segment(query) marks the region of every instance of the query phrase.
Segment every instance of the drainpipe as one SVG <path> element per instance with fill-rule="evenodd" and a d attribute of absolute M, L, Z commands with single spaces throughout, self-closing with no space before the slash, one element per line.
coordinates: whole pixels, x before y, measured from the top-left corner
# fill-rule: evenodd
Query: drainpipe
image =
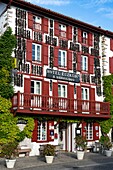
<path fill-rule="evenodd" d="M 1 12 L 0 17 L 6 12 L 9 7 L 10 9 L 11 4 L 13 0 L 10 0 L 9 2 L 2 13 Z"/>

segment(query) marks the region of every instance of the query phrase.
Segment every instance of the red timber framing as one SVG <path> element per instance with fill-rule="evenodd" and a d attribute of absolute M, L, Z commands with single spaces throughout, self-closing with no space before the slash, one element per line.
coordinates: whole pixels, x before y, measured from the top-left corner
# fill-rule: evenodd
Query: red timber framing
<path fill-rule="evenodd" d="M 17 92 L 19 93 L 15 93 L 13 98 L 12 101 L 12 108 L 15 113 L 15 114 L 22 113 L 30 114 L 34 115 L 38 114 L 43 115 L 64 116 L 79 117 L 86 118 L 84 117 L 106 118 L 110 118 L 110 107 L 109 103 L 105 102 L 100 102 L 92 100 L 85 100 L 69 98 L 56 97 L 44 95 L 37 95 L 33 94 L 23 93 Z M 85 107 L 84 106 L 84 101 L 86 105 L 87 106 L 89 105 L 89 107 Z"/>

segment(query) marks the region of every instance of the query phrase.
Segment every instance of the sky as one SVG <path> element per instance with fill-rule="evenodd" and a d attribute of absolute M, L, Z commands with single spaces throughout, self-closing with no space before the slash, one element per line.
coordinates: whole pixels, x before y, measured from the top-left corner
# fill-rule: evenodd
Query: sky
<path fill-rule="evenodd" d="M 89 24 L 99 27 L 99 26 L 103 29 L 108 30 L 113 32 L 113 0 L 26 0 L 26 1 L 31 3 L 51 10 L 62 14 L 73 18 Z"/>

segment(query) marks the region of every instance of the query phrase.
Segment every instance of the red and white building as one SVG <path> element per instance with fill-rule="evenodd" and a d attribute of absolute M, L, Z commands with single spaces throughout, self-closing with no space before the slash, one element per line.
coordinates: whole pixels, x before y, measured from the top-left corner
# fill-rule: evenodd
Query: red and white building
<path fill-rule="evenodd" d="M 35 127 L 33 132 L 32 139 L 26 139 L 23 143 L 29 145 L 32 150 L 30 155 L 38 155 L 40 146 L 41 144 L 51 143 L 55 145 L 62 143 L 62 150 L 73 151 L 75 150 L 75 143 L 74 138 L 79 133 L 87 138 L 89 145 L 93 142 L 99 140 L 100 132 L 100 128 L 97 122 L 98 119 L 106 119 L 110 118 L 110 112 L 109 103 L 104 103 L 102 76 L 113 73 L 113 32 L 108 31 L 63 15 L 43 8 L 21 0 L 0 0 L 0 34 L 3 34 L 7 27 L 10 26 L 17 38 L 17 47 L 12 55 L 15 63 L 15 68 L 13 71 L 13 80 L 15 92 L 12 103 L 13 105 L 12 109 L 13 109 L 15 115 L 21 115 L 32 116 L 34 117 Z M 68 120 L 81 120 L 80 123 L 62 122 L 67 119 Z M 86 123 L 87 119 L 95 120 L 94 122 Z"/>

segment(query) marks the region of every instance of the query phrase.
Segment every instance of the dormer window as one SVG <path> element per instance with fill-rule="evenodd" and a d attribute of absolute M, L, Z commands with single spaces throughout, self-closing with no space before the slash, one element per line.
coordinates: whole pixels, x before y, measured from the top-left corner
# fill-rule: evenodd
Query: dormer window
<path fill-rule="evenodd" d="M 88 33 L 83 31 L 82 36 L 82 43 L 87 44 L 88 37 Z"/>
<path fill-rule="evenodd" d="M 33 23 L 34 29 L 41 30 L 41 24 L 42 22 L 41 17 L 35 16 L 33 16 Z"/>
<path fill-rule="evenodd" d="M 62 37 L 66 37 L 66 25 L 60 24 L 59 23 L 60 36 Z"/>

